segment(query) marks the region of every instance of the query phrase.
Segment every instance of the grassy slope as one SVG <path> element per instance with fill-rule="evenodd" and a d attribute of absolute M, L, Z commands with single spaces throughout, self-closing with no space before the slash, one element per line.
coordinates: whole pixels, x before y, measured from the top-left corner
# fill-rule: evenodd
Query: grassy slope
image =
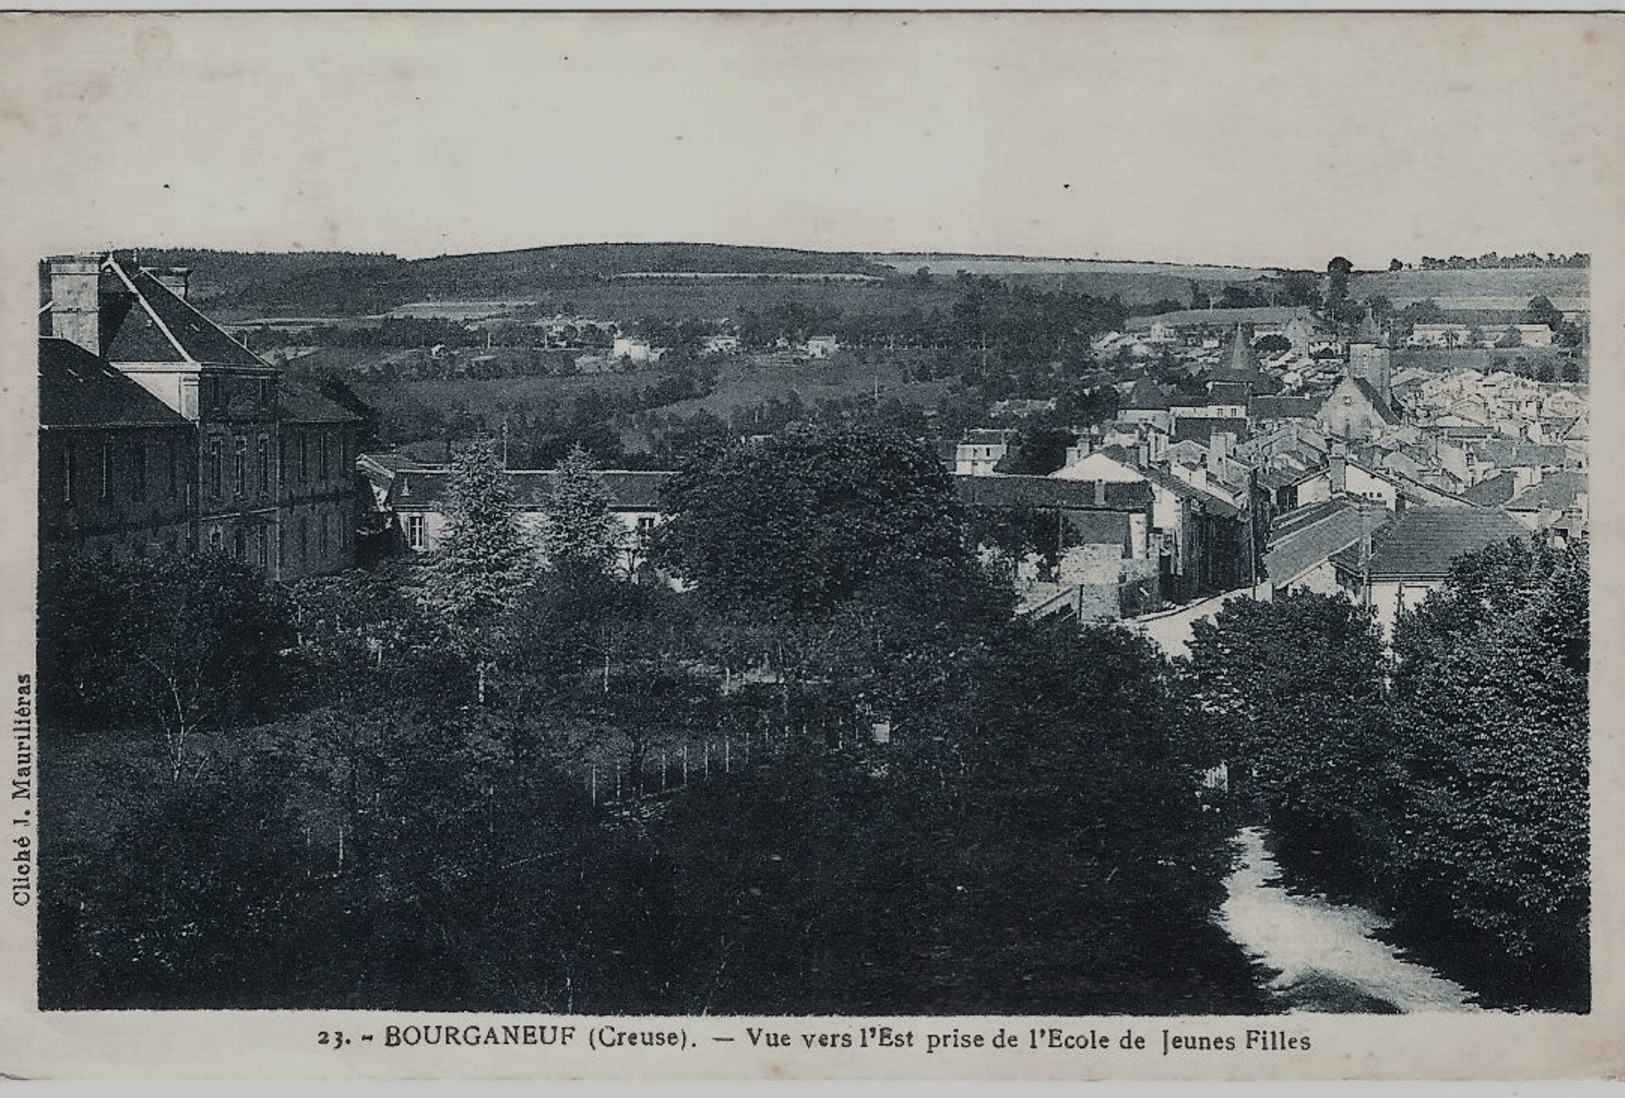
<path fill-rule="evenodd" d="M 195 298 L 223 320 L 256 315 L 344 315 L 378 313 L 408 302 L 439 299 L 535 299 L 560 310 L 615 316 L 730 316 L 784 302 L 831 307 L 851 315 L 946 307 L 954 299 L 953 275 L 958 269 L 1023 282 L 1043 289 L 1118 296 L 1137 305 L 1167 298 L 1188 300 L 1191 279 L 1212 286 L 1257 278 L 1266 272 L 1244 268 L 1171 264 L 961 256 L 867 256 L 852 254 L 701 244 L 582 244 L 409 260 L 386 254 L 331 253 L 237 253 L 192 249 L 142 249 L 142 263 L 191 265 Z M 700 285 L 605 284 L 605 276 L 636 271 L 726 271 L 748 273 L 855 273 L 888 276 L 886 286 L 806 285 L 783 283 Z M 932 266 L 938 277 L 927 286 L 906 277 L 921 265 Z"/>
<path fill-rule="evenodd" d="M 899 356 L 886 356 L 884 361 L 863 362 L 854 356 L 842 354 L 825 361 L 794 362 L 773 356 L 748 356 L 727 360 L 721 371 L 716 391 L 704 397 L 680 402 L 661 409 L 665 413 L 688 417 L 703 410 L 724 417 L 735 408 L 748 408 L 774 397 L 785 398 L 793 390 L 809 408 L 821 400 L 873 395 L 877 388 L 882 399 L 895 396 L 904 402 L 933 407 L 947 387 L 947 381 L 918 382 L 905 380 Z"/>
<path fill-rule="evenodd" d="M 1357 299 L 1382 294 L 1398 305 L 1425 298 L 1442 299 L 1474 298 L 1485 299 L 1511 298 L 1525 302 L 1538 294 L 1554 298 L 1584 298 L 1589 296 L 1589 270 L 1565 268 L 1509 268 L 1478 270 L 1402 271 L 1358 274 L 1351 281 L 1350 293 Z"/>

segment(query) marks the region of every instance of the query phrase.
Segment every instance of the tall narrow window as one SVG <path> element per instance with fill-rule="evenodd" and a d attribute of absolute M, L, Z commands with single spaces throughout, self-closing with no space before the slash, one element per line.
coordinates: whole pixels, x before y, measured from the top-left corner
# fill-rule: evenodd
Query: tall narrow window
<path fill-rule="evenodd" d="M 234 451 L 233 480 L 235 494 L 240 497 L 245 494 L 247 486 L 247 440 L 245 436 L 237 436 L 234 441 Z"/>
<path fill-rule="evenodd" d="M 262 570 L 268 568 L 269 558 L 268 545 L 269 541 L 268 534 L 268 529 L 266 525 L 262 524 L 256 527 L 256 563 Z"/>
<path fill-rule="evenodd" d="M 324 429 L 319 432 L 318 439 L 318 480 L 326 481 L 329 474 L 329 432 Z"/>
<path fill-rule="evenodd" d="M 112 442 L 110 438 L 103 438 L 101 446 L 101 471 L 100 494 L 101 500 L 106 501 L 110 499 L 112 490 L 114 459 Z"/>
<path fill-rule="evenodd" d="M 324 559 L 328 557 L 329 542 L 330 516 L 324 512 L 320 518 L 319 533 L 318 538 L 319 556 Z"/>
<path fill-rule="evenodd" d="M 179 478 L 178 464 L 179 460 L 178 446 L 176 440 L 172 437 L 166 440 L 166 457 L 168 492 L 168 497 L 173 498 L 178 494 Z"/>
<path fill-rule="evenodd" d="M 132 444 L 132 494 L 135 499 L 143 501 L 146 497 L 146 448 L 144 440 L 136 439 Z"/>
<path fill-rule="evenodd" d="M 64 439 L 63 454 L 63 502 L 70 506 L 74 503 L 76 453 L 73 438 Z"/>
<path fill-rule="evenodd" d="M 261 434 L 258 438 L 257 456 L 258 460 L 258 491 L 261 497 L 270 493 L 270 444 L 268 436 Z"/>
<path fill-rule="evenodd" d="M 309 459 L 308 438 L 305 432 L 300 431 L 297 436 L 297 442 L 299 469 L 299 480 L 303 483 L 309 481 Z"/>
<path fill-rule="evenodd" d="M 298 522 L 299 538 L 299 557 L 302 563 L 308 559 L 308 520 L 306 516 L 301 515 Z"/>
<path fill-rule="evenodd" d="M 239 524 L 234 528 L 233 553 L 235 560 L 241 561 L 245 559 L 246 551 L 246 535 L 243 527 Z"/>
<path fill-rule="evenodd" d="M 410 547 L 416 550 L 421 550 L 425 548 L 425 539 L 424 516 L 420 514 L 412 514 L 407 517 L 408 542 Z"/>
<path fill-rule="evenodd" d="M 340 428 L 340 474 L 344 476 L 350 475 L 352 462 L 350 447 L 350 435 L 348 429 Z"/>
<path fill-rule="evenodd" d="M 211 494 L 213 498 L 218 499 L 223 495 L 222 466 L 222 446 L 220 438 L 216 437 L 210 440 L 209 449 L 209 461 L 208 472 Z"/>
<path fill-rule="evenodd" d="M 279 490 L 285 490 L 289 482 L 288 442 L 287 437 L 278 435 L 278 474 Z"/>

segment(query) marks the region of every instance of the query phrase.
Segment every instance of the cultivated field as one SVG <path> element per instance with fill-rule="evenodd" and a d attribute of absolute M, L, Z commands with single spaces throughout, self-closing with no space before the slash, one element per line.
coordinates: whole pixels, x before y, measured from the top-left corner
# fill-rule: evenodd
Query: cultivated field
<path fill-rule="evenodd" d="M 915 352 L 873 357 L 873 361 L 862 361 L 856 356 L 844 354 L 820 361 L 794 361 L 787 356 L 754 355 L 725 360 L 716 390 L 707 396 L 669 405 L 661 411 L 681 416 L 691 416 L 702 410 L 724 417 L 735 408 L 747 408 L 777 397 L 784 400 L 793 390 L 810 409 L 820 400 L 879 395 L 882 400 L 895 396 L 904 403 L 934 407 L 948 387 L 948 381 L 921 382 L 908 380 L 904 374 Z"/>
<path fill-rule="evenodd" d="M 1558 308 L 1583 308 L 1589 297 L 1589 270 L 1581 268 L 1506 268 L 1475 270 L 1402 271 L 1358 274 L 1351 279 L 1350 294 L 1358 299 L 1383 294 L 1399 307 L 1419 300 L 1432 299 L 1446 309 L 1489 309 L 1522 308 L 1534 295 L 1548 296 Z"/>
<path fill-rule="evenodd" d="M 1155 276 L 1202 281 L 1246 281 L 1278 272 L 1273 270 L 1219 265 L 1192 265 L 1135 261 L 915 253 L 905 254 L 871 255 L 870 260 L 906 272 L 912 272 L 923 266 L 929 266 L 934 273 L 951 275 L 961 270 L 973 275 L 1003 276 L 1008 275 L 1098 274 Z"/>

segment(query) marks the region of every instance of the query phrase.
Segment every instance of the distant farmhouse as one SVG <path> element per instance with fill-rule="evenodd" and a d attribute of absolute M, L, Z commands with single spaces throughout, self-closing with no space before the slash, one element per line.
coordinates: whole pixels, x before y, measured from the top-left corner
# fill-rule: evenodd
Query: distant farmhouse
<path fill-rule="evenodd" d="M 837 337 L 830 335 L 815 335 L 808 338 L 802 348 L 804 354 L 811 359 L 823 359 L 831 356 L 842 348 Z"/>

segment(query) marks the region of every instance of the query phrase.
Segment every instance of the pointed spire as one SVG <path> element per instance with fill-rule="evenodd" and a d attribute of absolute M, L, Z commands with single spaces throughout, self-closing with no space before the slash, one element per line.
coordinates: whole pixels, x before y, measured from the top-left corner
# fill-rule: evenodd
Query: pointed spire
<path fill-rule="evenodd" d="M 1238 380 L 1245 380 L 1259 372 L 1259 362 L 1243 327 L 1239 322 L 1236 326 L 1228 362 L 1228 373 Z"/>
<path fill-rule="evenodd" d="M 1361 343 L 1378 344 L 1382 338 L 1382 333 L 1371 308 L 1367 307 L 1357 332 L 1355 342 Z"/>

